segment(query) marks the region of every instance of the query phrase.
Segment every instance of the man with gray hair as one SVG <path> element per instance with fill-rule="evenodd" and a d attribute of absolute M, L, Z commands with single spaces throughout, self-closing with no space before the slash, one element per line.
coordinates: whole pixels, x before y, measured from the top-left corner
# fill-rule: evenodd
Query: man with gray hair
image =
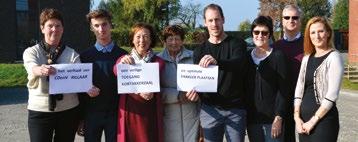
<path fill-rule="evenodd" d="M 300 31 L 301 23 L 301 10 L 298 6 L 290 4 L 292 5 L 286 5 L 283 10 L 282 15 L 282 22 L 284 34 L 282 39 L 279 40 L 274 43 L 273 47 L 278 49 L 282 51 L 286 55 L 287 59 L 289 75 L 289 92 L 288 97 L 289 99 L 287 107 L 288 112 L 284 120 L 284 136 L 285 142 L 295 142 L 295 123 L 293 117 L 293 107 L 294 93 L 297 80 L 303 55 L 303 37 Z"/>

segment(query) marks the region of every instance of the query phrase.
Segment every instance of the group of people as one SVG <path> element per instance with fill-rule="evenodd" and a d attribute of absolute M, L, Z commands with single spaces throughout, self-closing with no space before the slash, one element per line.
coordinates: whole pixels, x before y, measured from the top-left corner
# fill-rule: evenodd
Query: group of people
<path fill-rule="evenodd" d="M 80 54 L 60 41 L 64 31 L 63 19 L 59 11 L 55 9 L 44 9 L 40 16 L 40 26 L 44 37 L 41 42 L 25 50 L 23 56 L 25 68 L 28 74 L 28 81 L 27 86 L 29 91 L 28 110 L 28 126 L 31 142 L 69 142 L 74 141 L 76 132 L 83 135 L 86 142 L 96 142 L 101 141 L 103 131 L 107 142 L 197 142 L 201 136 L 205 142 L 222 142 L 224 135 L 227 142 L 243 142 L 247 131 L 248 139 L 253 142 L 294 142 L 296 131 L 299 135 L 299 140 L 305 142 L 321 142 L 337 141 L 339 126 L 338 112 L 336 104 L 343 72 L 343 64 L 339 52 L 334 48 L 333 39 L 333 30 L 326 18 L 320 17 L 314 17 L 309 20 L 303 35 L 300 31 L 301 10 L 296 5 L 287 5 L 282 11 L 283 38 L 271 44 L 274 35 L 272 19 L 267 16 L 259 16 L 252 22 L 251 31 L 255 48 L 248 50 L 244 40 L 225 34 L 223 27 L 225 20 L 222 8 L 214 3 L 204 7 L 204 21 L 209 37 L 199 46 L 192 51 L 184 48 L 185 30 L 178 25 L 172 25 L 165 27 L 162 33 L 164 50 L 157 54 L 151 49 L 156 46 L 157 34 L 152 26 L 146 23 L 136 23 L 131 29 L 129 35 L 131 49 L 129 53 L 121 48 L 111 38 L 112 20 L 111 14 L 104 10 L 95 10 L 86 15 L 91 30 L 96 37 L 96 43 Z M 117 94 L 117 64 L 142 64 L 154 62 L 159 63 L 161 91 L 156 93 L 145 92 L 129 94 Z M 49 76 L 56 74 L 56 69 L 50 65 L 63 63 L 93 63 L 93 86 L 86 93 L 70 94 L 49 94 Z M 178 64 L 196 64 L 204 68 L 213 65 L 219 66 L 217 92 L 213 93 L 197 92 L 193 89 L 187 92 L 177 90 L 176 70 Z"/>

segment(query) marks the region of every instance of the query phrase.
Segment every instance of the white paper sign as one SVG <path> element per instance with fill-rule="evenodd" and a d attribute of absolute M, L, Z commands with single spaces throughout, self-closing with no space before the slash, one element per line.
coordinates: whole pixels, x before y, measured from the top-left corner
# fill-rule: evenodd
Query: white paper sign
<path fill-rule="evenodd" d="M 147 63 L 143 64 L 130 65 L 126 64 L 118 64 L 117 67 L 117 75 L 118 93 L 120 94 L 131 93 L 152 92 L 160 92 L 159 75 L 159 64 L 157 63 Z"/>
<path fill-rule="evenodd" d="M 206 68 L 200 67 L 199 65 L 185 64 L 178 64 L 177 73 L 177 90 L 182 91 L 189 91 L 193 89 L 198 92 L 217 92 L 218 68 L 218 66 L 214 66 L 212 65 Z"/>
<path fill-rule="evenodd" d="M 49 76 L 49 93 L 52 94 L 73 93 L 83 92 L 87 92 L 92 86 L 92 63 L 84 63 L 78 64 L 80 63 L 76 64 L 58 64 L 50 65 L 57 69 L 56 70 L 56 74 L 54 75 Z"/>

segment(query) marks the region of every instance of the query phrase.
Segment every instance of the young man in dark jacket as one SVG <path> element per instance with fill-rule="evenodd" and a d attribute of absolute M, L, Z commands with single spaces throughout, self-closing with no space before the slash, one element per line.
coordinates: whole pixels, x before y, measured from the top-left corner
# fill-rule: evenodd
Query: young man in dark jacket
<path fill-rule="evenodd" d="M 100 142 L 101 140 L 102 132 L 104 131 L 106 142 L 115 142 L 117 139 L 117 123 L 118 109 L 119 97 L 117 93 L 117 81 L 112 70 L 117 58 L 127 53 L 126 51 L 118 47 L 111 39 L 111 32 L 112 26 L 110 13 L 104 10 L 96 10 L 91 12 L 86 16 L 90 24 L 91 30 L 96 36 L 96 41 L 95 45 L 89 48 L 79 55 L 82 63 L 93 63 L 93 84 L 94 88 L 85 94 L 80 96 L 81 104 L 84 110 L 84 134 L 86 142 Z"/>
<path fill-rule="evenodd" d="M 245 95 L 243 81 L 243 77 L 246 73 L 245 68 L 246 60 L 245 62 L 246 43 L 241 39 L 237 39 L 233 37 L 229 36 L 224 33 L 223 25 L 225 21 L 221 6 L 214 4 L 207 5 L 204 10 L 204 15 L 205 25 L 209 33 L 209 39 L 203 43 L 200 47 L 196 48 L 194 52 L 194 63 L 206 68 L 210 65 L 219 65 L 218 84 L 218 91 L 215 93 L 199 93 L 202 104 L 200 115 L 201 125 L 203 129 L 205 142 L 214 142 L 223 141 L 223 136 L 225 133 L 226 140 L 234 142 L 240 142 L 244 141 L 246 124 L 246 111 L 244 108 L 243 100 Z"/>

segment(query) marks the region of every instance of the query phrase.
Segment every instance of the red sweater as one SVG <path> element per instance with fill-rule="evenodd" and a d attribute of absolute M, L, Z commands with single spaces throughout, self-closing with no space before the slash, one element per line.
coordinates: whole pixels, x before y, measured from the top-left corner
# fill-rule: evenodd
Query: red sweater
<path fill-rule="evenodd" d="M 164 137 L 163 128 L 163 108 L 161 98 L 161 93 L 155 93 L 155 97 L 149 101 L 145 100 L 139 96 L 134 94 L 124 94 L 120 95 L 119 106 L 118 120 L 117 139 L 118 142 L 163 142 Z M 164 69 L 164 62 L 160 57 L 154 56 L 154 62 L 159 62 L 159 68 L 160 72 Z M 120 61 L 122 57 L 120 57 L 113 68 L 114 74 L 117 75 L 117 71 L 116 66 Z"/>

